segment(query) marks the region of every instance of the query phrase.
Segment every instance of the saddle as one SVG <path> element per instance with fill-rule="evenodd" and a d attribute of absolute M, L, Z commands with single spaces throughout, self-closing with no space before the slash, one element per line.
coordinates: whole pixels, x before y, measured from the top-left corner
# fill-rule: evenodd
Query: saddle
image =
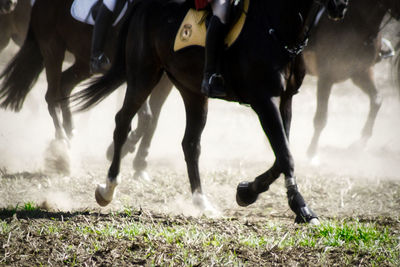
<path fill-rule="evenodd" d="M 191 46 L 205 46 L 206 34 L 209 20 L 212 16 L 212 12 L 209 6 L 201 10 L 195 10 L 194 0 L 189 1 L 189 9 L 181 24 L 175 37 L 174 50 L 175 51 Z M 234 0 L 231 6 L 230 15 L 231 19 L 228 23 L 229 31 L 226 36 L 225 40 L 225 44 L 229 47 L 235 42 L 243 28 L 249 6 L 250 0 Z"/>
<path fill-rule="evenodd" d="M 71 6 L 71 14 L 73 18 L 79 21 L 87 24 L 94 25 L 97 14 L 100 6 L 103 2 L 102 0 L 87 0 L 83 1 L 79 0 L 74 0 Z M 128 9 L 128 2 L 117 1 L 117 4 L 114 11 L 114 18 L 113 27 L 123 18 L 125 14 Z M 133 0 L 128 1 L 132 2 Z"/>

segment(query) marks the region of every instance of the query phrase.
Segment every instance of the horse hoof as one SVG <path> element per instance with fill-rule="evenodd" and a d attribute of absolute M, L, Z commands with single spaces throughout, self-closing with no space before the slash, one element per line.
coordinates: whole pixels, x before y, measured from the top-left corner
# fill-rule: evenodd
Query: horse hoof
<path fill-rule="evenodd" d="M 245 207 L 249 205 L 254 203 L 257 199 L 258 198 L 258 194 L 252 191 L 252 190 L 250 187 L 251 183 L 249 182 L 240 182 L 237 188 L 236 201 L 239 206 Z"/>
<path fill-rule="evenodd" d="M 149 174 L 145 171 L 136 171 L 133 178 L 137 180 L 143 180 L 147 182 L 151 182 L 152 180 Z"/>
<path fill-rule="evenodd" d="M 206 196 L 201 193 L 195 192 L 192 197 L 192 201 L 195 207 L 201 211 L 203 215 L 205 215 L 208 217 L 217 217 L 221 215 L 220 211 L 215 208 L 214 207 L 209 201 Z"/>
<path fill-rule="evenodd" d="M 316 155 L 310 159 L 310 164 L 315 167 L 319 166 L 321 164 L 320 159 L 318 155 Z"/>
<path fill-rule="evenodd" d="M 102 196 L 101 191 L 102 187 L 99 184 L 95 191 L 95 197 L 96 201 L 99 205 L 103 207 L 108 205 L 111 201 L 112 200 L 107 200 Z"/>
<path fill-rule="evenodd" d="M 295 221 L 297 224 L 307 223 L 311 225 L 319 225 L 320 223 L 317 215 L 312 210 L 307 207 L 305 207 L 301 209 L 300 214 L 297 215 Z"/>

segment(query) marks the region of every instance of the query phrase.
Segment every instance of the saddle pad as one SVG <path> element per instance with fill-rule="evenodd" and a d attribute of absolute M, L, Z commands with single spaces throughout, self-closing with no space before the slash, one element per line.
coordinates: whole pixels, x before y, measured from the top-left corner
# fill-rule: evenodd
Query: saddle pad
<path fill-rule="evenodd" d="M 203 10 L 197 11 L 194 9 L 189 9 L 184 19 L 183 20 L 175 38 L 174 49 L 175 52 L 186 47 L 195 45 L 200 46 L 205 46 L 206 33 L 205 17 L 207 16 L 207 11 Z M 236 40 L 239 36 L 243 28 L 246 18 L 246 14 L 248 10 L 249 6 L 249 0 L 244 0 L 244 9 L 239 19 L 236 23 L 230 30 L 227 35 L 225 39 L 225 43 L 230 47 Z"/>
<path fill-rule="evenodd" d="M 98 0 L 84 0 L 86 1 L 78 0 L 74 0 L 74 1 L 71 6 L 71 14 L 73 18 L 79 21 L 87 24 L 94 25 L 94 18 L 93 18 L 91 13 L 90 12 L 93 6 Z M 114 26 L 120 21 L 125 14 L 127 10 L 128 6 L 128 2 L 126 2 L 119 15 L 114 22 L 113 25 Z"/>

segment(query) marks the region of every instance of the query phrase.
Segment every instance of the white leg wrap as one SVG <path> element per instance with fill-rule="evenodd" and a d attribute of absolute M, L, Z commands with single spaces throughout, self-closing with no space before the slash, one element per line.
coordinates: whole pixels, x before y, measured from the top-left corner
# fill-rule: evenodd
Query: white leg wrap
<path fill-rule="evenodd" d="M 288 177 L 286 178 L 285 179 L 285 186 L 287 189 L 292 188 L 296 186 L 297 186 L 296 179 L 295 177 Z"/>

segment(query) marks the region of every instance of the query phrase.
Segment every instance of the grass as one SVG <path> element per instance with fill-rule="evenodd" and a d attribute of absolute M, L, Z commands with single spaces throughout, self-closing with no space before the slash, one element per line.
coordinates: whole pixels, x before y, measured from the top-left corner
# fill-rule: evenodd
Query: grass
<path fill-rule="evenodd" d="M 46 265 L 48 258 L 52 264 L 65 264 L 71 266 L 89 264 L 123 264 L 135 262 L 147 265 L 221 266 L 264 265 L 292 263 L 311 265 L 343 265 L 400 266 L 399 222 L 395 220 L 385 226 L 378 219 L 362 223 L 358 219 L 338 220 L 328 220 L 316 227 L 276 221 L 267 223 L 263 221 L 245 222 L 233 218 L 213 220 L 205 218 L 172 217 L 161 215 L 148 214 L 126 208 L 120 212 L 104 215 L 95 213 L 57 214 L 48 214 L 42 210 L 42 215 L 37 217 L 37 211 L 33 203 L 15 208 L 17 217 L 26 216 L 29 220 L 10 220 L 6 218 L 0 220 L 0 240 L 5 245 L 0 257 L 0 264 L 22 264 L 22 260 L 30 260 L 35 265 Z M 21 240 L 25 240 L 29 235 L 29 245 L 24 244 Z M 4 255 L 21 255 L 10 259 Z M 0 214 L 10 214 L 4 209 Z"/>

